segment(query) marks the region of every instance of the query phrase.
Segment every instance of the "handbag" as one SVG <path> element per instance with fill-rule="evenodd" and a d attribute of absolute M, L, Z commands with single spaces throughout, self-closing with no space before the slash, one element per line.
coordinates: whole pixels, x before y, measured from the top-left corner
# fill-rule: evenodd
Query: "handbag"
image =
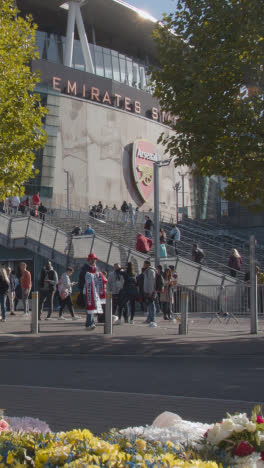
<path fill-rule="evenodd" d="M 59 294 L 61 299 L 64 300 L 69 296 L 69 291 L 67 290 L 62 290 Z"/>

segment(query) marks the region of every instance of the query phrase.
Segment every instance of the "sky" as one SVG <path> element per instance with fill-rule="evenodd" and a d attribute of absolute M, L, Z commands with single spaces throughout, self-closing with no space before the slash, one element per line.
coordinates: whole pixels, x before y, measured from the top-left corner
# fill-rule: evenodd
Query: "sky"
<path fill-rule="evenodd" d="M 126 0 L 129 4 L 141 9 L 149 13 L 153 16 L 158 19 L 161 19 L 163 13 L 171 13 L 175 11 L 176 9 L 176 0 Z"/>

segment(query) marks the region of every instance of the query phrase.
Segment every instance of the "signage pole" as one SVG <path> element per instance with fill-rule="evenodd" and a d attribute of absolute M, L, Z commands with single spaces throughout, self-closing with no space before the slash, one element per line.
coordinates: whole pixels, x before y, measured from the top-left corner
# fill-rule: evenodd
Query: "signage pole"
<path fill-rule="evenodd" d="M 160 230 L 159 213 L 159 166 L 160 168 L 158 161 L 154 163 L 154 236 L 155 262 L 155 266 L 157 267 L 160 263 L 160 245 L 159 234 Z"/>

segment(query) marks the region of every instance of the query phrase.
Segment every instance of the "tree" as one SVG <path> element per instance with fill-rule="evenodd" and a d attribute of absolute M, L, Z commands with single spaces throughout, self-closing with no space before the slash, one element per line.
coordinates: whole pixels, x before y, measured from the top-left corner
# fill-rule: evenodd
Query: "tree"
<path fill-rule="evenodd" d="M 18 11 L 14 6 L 14 0 L 0 0 L 0 130 L 0 199 L 15 194 L 23 193 L 22 185 L 28 178 L 33 176 L 36 172 L 34 168 L 35 151 L 44 145 L 46 140 L 46 134 L 43 128 L 42 119 L 46 112 L 45 108 L 40 105 L 40 98 L 34 91 L 36 84 L 39 80 L 38 74 L 31 71 L 30 65 L 31 61 L 38 57 L 35 41 L 35 32 L 36 28 L 30 17 L 24 19 L 18 15 Z"/>
<path fill-rule="evenodd" d="M 194 168 L 194 173 L 207 176 L 218 175 L 225 177 L 227 185 L 222 195 L 228 200 L 239 201 L 245 205 L 259 205 L 263 210 L 264 202 L 264 185 L 263 181 L 264 167 L 263 141 L 264 131 L 263 119 L 264 113 L 264 75 L 263 68 L 264 46 L 264 16 L 263 1 L 257 0 L 178 0 L 176 14 L 164 17 L 163 24 L 158 25 L 154 33 L 160 66 L 152 70 L 152 81 L 154 88 L 154 94 L 159 100 L 163 109 L 176 116 L 176 122 L 172 127 L 177 133 L 170 137 L 163 132 L 160 138 L 170 156 L 175 158 L 175 166 L 186 165 Z"/>

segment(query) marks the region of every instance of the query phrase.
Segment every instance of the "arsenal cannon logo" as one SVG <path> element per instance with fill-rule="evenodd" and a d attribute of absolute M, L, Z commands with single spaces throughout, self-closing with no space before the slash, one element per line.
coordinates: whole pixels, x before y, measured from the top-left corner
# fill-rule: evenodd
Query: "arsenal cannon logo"
<path fill-rule="evenodd" d="M 146 140 L 138 140 L 133 143 L 132 162 L 133 173 L 137 188 L 139 193 L 145 202 L 148 200 L 153 191 L 154 187 L 154 162 L 158 160 L 157 150 L 154 144 Z"/>

